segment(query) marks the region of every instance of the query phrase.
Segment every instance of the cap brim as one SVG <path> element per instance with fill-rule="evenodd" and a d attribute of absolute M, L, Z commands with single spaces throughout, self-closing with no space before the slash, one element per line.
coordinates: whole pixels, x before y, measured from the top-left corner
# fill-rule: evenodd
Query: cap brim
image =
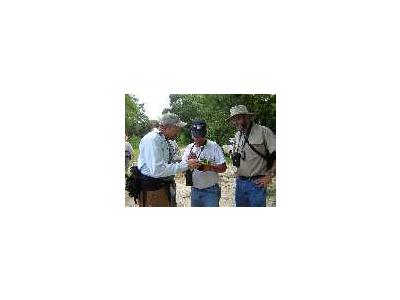
<path fill-rule="evenodd" d="M 205 137 L 207 132 L 201 131 L 197 131 L 191 130 L 191 133 L 193 137 Z"/>
<path fill-rule="evenodd" d="M 187 123 L 180 121 L 175 125 L 178 127 L 182 128 L 186 126 L 187 124 Z"/>

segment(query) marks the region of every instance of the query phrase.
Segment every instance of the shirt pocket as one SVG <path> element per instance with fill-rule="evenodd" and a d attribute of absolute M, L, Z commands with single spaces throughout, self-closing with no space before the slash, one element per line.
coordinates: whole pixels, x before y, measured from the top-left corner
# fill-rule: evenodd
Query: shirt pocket
<path fill-rule="evenodd" d="M 263 155 L 265 156 L 266 152 L 263 138 L 261 137 L 263 136 L 253 136 L 249 139 L 249 143 L 259 152 Z M 253 155 L 260 156 L 256 153 L 249 147 L 249 151 L 253 152 L 255 154 Z"/>

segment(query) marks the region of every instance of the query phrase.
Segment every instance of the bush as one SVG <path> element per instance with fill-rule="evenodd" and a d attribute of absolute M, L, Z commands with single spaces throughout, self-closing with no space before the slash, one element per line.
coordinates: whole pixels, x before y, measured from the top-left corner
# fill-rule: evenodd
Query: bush
<path fill-rule="evenodd" d="M 133 149 L 138 149 L 139 145 L 141 139 L 137 136 L 134 135 L 130 137 L 129 138 L 128 140 L 132 146 Z"/>

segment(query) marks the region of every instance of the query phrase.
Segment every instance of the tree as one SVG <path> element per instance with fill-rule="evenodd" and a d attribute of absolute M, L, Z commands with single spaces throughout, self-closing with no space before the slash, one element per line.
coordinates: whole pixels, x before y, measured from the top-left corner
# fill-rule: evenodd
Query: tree
<path fill-rule="evenodd" d="M 141 137 L 149 131 L 150 125 L 148 117 L 146 116 L 143 103 L 139 103 L 139 100 L 132 94 L 125 94 L 125 129 L 126 133 L 130 136 L 135 135 Z"/>
<path fill-rule="evenodd" d="M 195 119 L 204 119 L 208 125 L 208 137 L 220 144 L 226 144 L 229 138 L 233 137 L 235 130 L 227 120 L 230 115 L 230 107 L 241 104 L 246 105 L 249 111 L 258 113 L 254 119 L 256 123 L 266 126 L 276 133 L 276 95 L 266 94 L 170 94 L 170 108 L 164 111 L 172 112 L 176 114 L 185 122 L 189 124 Z M 190 131 L 187 129 L 182 132 L 180 139 L 190 141 Z"/>

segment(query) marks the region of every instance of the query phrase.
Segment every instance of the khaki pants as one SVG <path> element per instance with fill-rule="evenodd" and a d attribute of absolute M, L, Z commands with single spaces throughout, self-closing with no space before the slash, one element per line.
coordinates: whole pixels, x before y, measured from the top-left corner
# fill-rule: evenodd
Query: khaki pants
<path fill-rule="evenodd" d="M 139 199 L 139 206 L 144 207 L 168 207 L 170 206 L 169 197 L 167 189 L 163 188 L 158 190 L 152 191 L 142 191 L 142 192 Z"/>
<path fill-rule="evenodd" d="M 142 207 L 177 207 L 176 198 L 176 186 L 173 180 L 170 185 L 171 186 L 166 186 L 157 190 L 151 191 L 142 190 L 139 199 L 139 206 Z"/>

